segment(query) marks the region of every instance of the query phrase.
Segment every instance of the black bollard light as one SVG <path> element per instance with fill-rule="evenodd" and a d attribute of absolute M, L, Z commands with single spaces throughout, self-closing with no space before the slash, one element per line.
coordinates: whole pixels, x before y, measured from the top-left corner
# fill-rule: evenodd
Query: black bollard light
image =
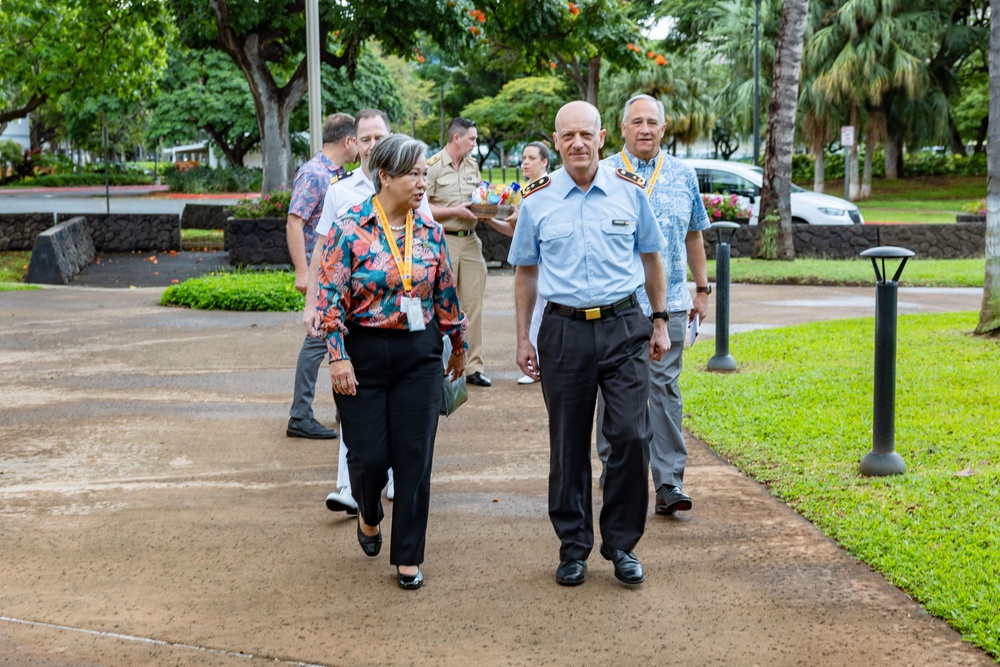
<path fill-rule="evenodd" d="M 876 310 L 875 333 L 873 429 L 873 448 L 860 462 L 860 472 L 867 476 L 885 476 L 905 473 L 906 467 L 902 458 L 894 449 L 894 428 L 898 281 L 908 258 L 913 257 L 915 253 L 905 248 L 890 246 L 882 246 L 863 251 L 860 256 L 871 258 L 876 276 Z M 900 263 L 893 277 L 889 279 L 885 269 L 885 259 L 900 259 Z"/>
<path fill-rule="evenodd" d="M 714 371 L 729 372 L 737 370 L 737 364 L 734 358 L 729 354 L 729 322 L 731 241 L 740 225 L 736 223 L 723 221 L 711 224 L 710 229 L 715 230 L 717 235 L 716 252 L 716 334 L 715 338 L 716 354 L 708 360 L 707 368 Z M 724 238 L 725 231 L 728 231 L 728 237 Z"/>

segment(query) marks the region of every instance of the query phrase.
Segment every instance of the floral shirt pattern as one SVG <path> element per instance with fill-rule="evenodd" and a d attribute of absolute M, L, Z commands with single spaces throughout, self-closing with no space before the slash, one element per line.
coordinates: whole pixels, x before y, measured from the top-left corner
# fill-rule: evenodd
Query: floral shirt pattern
<path fill-rule="evenodd" d="M 370 198 L 353 208 L 332 227 L 324 245 L 318 277 L 319 293 L 317 308 L 322 314 L 322 328 L 326 334 L 331 361 L 350 359 L 343 344 L 349 322 L 365 327 L 409 330 L 406 316 L 400 309 L 400 300 L 403 293 L 401 277 Z M 414 217 L 412 279 L 413 294 L 421 300 L 425 324 L 436 318 L 441 333 L 450 337 L 453 349 L 468 349 L 464 334 L 469 324 L 459 305 L 455 277 L 447 253 L 442 226 L 415 210 Z"/>
<path fill-rule="evenodd" d="M 305 221 L 303 227 L 307 264 L 311 259 L 311 255 L 317 239 L 316 226 L 320 219 L 327 190 L 332 181 L 346 174 L 346 169 L 336 166 L 321 152 L 301 166 L 296 174 L 293 185 L 292 195 L 289 207 L 289 214 L 295 215 Z"/>
<path fill-rule="evenodd" d="M 667 308 L 669 312 L 687 311 L 694 305 L 687 285 L 687 262 L 686 233 L 707 229 L 710 224 L 702 199 L 695 170 L 679 159 L 665 153 L 661 150 L 664 162 L 649 199 L 667 243 L 661 254 L 668 282 L 667 299 Z M 654 173 L 658 156 L 649 161 L 643 161 L 627 152 L 630 162 L 636 173 L 648 182 Z M 619 151 L 602 161 L 616 168 L 626 168 Z M 644 312 L 651 313 L 649 301 L 644 289 L 640 288 L 637 295 Z"/>

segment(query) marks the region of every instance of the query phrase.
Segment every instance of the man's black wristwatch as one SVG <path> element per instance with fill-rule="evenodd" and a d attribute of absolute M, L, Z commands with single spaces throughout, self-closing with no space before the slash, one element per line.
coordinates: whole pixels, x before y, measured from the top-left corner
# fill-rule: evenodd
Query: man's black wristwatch
<path fill-rule="evenodd" d="M 650 319 L 652 321 L 656 319 L 661 319 L 665 321 L 665 322 L 669 321 L 669 311 L 658 311 L 651 314 Z"/>
<path fill-rule="evenodd" d="M 709 296 L 712 292 L 712 288 L 710 284 L 703 287 L 701 286 L 696 286 L 696 293 L 703 293 Z"/>

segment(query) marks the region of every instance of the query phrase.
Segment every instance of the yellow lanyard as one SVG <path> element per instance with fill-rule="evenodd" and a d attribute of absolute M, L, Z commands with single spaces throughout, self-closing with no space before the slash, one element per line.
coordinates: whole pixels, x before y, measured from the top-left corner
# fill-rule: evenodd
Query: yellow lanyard
<path fill-rule="evenodd" d="M 376 195 L 373 199 L 373 206 L 386 238 L 386 242 L 393 256 L 403 284 L 404 291 L 409 295 L 412 290 L 413 229 L 414 225 L 413 210 L 408 211 L 405 223 L 405 257 L 401 255 L 394 235 L 389 223 L 389 218 Z"/>
<path fill-rule="evenodd" d="M 649 180 L 646 189 L 647 195 L 651 196 L 656 181 L 660 173 L 663 162 L 663 153 L 660 151 L 653 174 Z M 635 173 L 635 171 L 624 149 L 623 148 L 621 155 L 626 168 L 630 173 Z"/>

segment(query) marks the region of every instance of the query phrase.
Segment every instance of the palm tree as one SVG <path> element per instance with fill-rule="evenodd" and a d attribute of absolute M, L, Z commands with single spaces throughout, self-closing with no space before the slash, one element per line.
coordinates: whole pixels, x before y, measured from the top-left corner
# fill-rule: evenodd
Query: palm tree
<path fill-rule="evenodd" d="M 870 192 L 871 176 L 870 155 L 885 134 L 881 122 L 885 98 L 892 93 L 896 99 L 915 100 L 927 93 L 931 82 L 926 60 L 933 54 L 936 39 L 942 34 L 948 18 L 937 0 L 854 0 L 841 4 L 825 0 L 828 10 L 824 13 L 823 25 L 810 40 L 806 57 L 812 70 L 818 73 L 812 86 L 830 102 L 849 105 L 850 123 L 857 128 L 856 136 L 866 136 L 867 167 L 863 185 L 853 179 L 850 196 L 856 200 L 864 190 Z M 851 150 L 850 167 L 853 176 L 857 174 L 858 148 L 856 144 Z M 874 122 L 870 127 L 868 121 L 873 115 Z"/>
<path fill-rule="evenodd" d="M 799 80 L 809 0 L 785 0 L 781 14 L 781 22 L 775 56 L 771 98 L 768 112 L 763 183 L 754 251 L 754 258 L 794 260 L 790 197 L 792 154 Z"/>
<path fill-rule="evenodd" d="M 986 265 L 984 283 L 984 293 L 979 322 L 975 333 L 994 335 L 1000 335 L 1000 0 L 990 0 L 991 15 L 990 22 L 989 72 L 990 84 L 989 117 L 989 141 L 987 147 L 988 171 L 987 194 Z"/>

